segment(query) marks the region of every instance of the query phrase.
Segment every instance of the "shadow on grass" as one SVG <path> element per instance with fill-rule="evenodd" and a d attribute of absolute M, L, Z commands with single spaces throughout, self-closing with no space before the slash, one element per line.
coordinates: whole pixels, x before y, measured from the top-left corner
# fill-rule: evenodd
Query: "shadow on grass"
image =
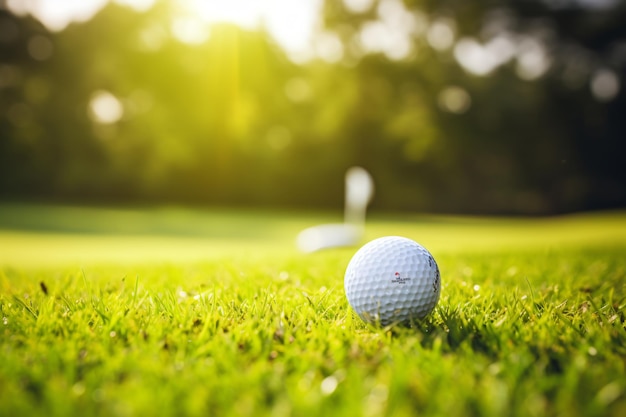
<path fill-rule="evenodd" d="M 501 337 L 493 334 L 492 330 L 484 324 L 482 319 L 470 316 L 459 307 L 439 306 L 426 318 L 396 325 L 389 327 L 394 336 L 405 335 L 409 332 L 419 332 L 422 348 L 431 349 L 437 344 L 442 344 L 443 349 L 453 352 L 462 349 L 469 349 L 490 357 L 497 357 L 501 351 Z"/>

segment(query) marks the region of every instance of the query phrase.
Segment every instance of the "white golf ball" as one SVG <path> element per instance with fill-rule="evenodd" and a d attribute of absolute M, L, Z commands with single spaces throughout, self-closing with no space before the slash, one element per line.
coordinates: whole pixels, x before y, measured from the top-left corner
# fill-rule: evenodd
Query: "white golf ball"
<path fill-rule="evenodd" d="M 352 308 L 364 321 L 386 325 L 396 322 L 403 322 L 424 317 L 433 310 L 439 299 L 441 284 L 438 266 L 432 255 L 423 247 L 411 239 L 395 236 L 390 236 L 376 239 L 366 244 L 355 253 L 346 270 L 344 283 L 347 299 Z"/>

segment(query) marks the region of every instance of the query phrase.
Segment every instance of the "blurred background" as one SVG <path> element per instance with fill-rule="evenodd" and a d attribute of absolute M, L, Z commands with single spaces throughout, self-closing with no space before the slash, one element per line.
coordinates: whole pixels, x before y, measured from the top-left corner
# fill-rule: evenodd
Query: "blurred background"
<path fill-rule="evenodd" d="M 350 166 L 364 166 L 374 177 L 377 193 L 371 207 L 383 210 L 496 214 L 550 214 L 626 207 L 626 2 L 619 0 L 511 0 L 505 1 L 425 0 L 0 0 L 0 201 L 67 202 L 85 204 L 174 204 L 207 206 L 333 209 L 343 206 L 343 175 Z"/>

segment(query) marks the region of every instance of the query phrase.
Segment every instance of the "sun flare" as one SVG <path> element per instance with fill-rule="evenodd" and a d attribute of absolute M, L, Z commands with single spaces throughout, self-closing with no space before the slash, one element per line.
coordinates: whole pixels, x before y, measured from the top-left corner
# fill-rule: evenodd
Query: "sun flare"
<path fill-rule="evenodd" d="M 324 0 L 301 0 L 297 1 L 287 0 L 170 0 L 175 12 L 171 17 L 172 22 L 171 26 L 172 34 L 180 41 L 187 43 L 200 43 L 209 38 L 210 26 L 219 23 L 230 23 L 247 30 L 264 30 L 295 59 L 306 58 L 316 31 L 319 27 L 321 8 Z M 7 0 L 7 6 L 18 15 L 31 14 L 43 23 L 50 30 L 61 31 L 74 22 L 86 22 L 110 2 L 126 7 L 131 7 L 139 12 L 148 10 L 155 4 L 156 0 L 85 0 L 78 2 L 60 2 L 56 0 L 34 0 L 27 2 L 16 0 Z"/>
<path fill-rule="evenodd" d="M 185 0 L 184 2 L 178 3 L 182 14 L 199 19 L 209 25 L 219 23 L 231 23 L 243 28 L 251 30 L 264 29 L 282 46 L 290 53 L 300 53 L 309 47 L 315 30 L 318 26 L 320 10 L 322 4 L 322 0 L 309 0 L 296 2 L 289 0 Z"/>

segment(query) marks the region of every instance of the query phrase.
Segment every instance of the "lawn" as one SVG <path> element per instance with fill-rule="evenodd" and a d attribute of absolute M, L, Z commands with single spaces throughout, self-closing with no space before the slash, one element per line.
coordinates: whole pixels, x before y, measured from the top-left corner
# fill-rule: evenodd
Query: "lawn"
<path fill-rule="evenodd" d="M 318 213 L 174 208 L 89 208 L 3 204 L 0 209 L 0 416 L 260 415 L 285 416 L 343 415 L 347 416 L 418 415 L 451 416 L 626 416 L 626 333 L 624 311 L 626 304 L 626 212 L 612 212 L 545 218 L 490 218 L 372 213 L 365 241 L 382 235 L 404 235 L 424 244 L 437 259 L 442 275 L 442 295 L 436 311 L 410 328 L 395 326 L 380 328 L 366 325 L 351 311 L 343 293 L 343 273 L 356 248 L 337 249 L 306 255 L 295 251 L 294 235 L 305 226 L 341 220 L 337 213 Z"/>

